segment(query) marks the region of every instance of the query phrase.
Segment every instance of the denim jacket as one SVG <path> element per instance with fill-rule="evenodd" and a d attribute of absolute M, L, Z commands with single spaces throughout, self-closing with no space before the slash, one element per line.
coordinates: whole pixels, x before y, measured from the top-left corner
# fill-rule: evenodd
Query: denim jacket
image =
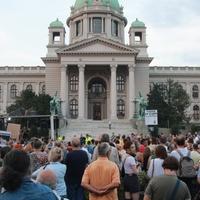
<path fill-rule="evenodd" d="M 12 192 L 8 191 L 6 191 L 0 194 L 0 200 L 48 200 L 58 200 L 58 199 L 55 195 L 50 188 L 41 184 L 35 183 L 28 178 L 24 178 L 24 179 L 20 187 L 16 190 Z"/>

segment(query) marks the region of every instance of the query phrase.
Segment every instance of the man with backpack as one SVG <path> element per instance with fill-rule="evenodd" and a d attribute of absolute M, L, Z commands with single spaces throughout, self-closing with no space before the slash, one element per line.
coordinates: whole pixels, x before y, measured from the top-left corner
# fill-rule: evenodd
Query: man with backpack
<path fill-rule="evenodd" d="M 169 156 L 164 161 L 162 165 L 164 170 L 164 175 L 162 176 L 153 177 L 149 183 L 145 191 L 144 200 L 159 200 L 163 199 L 168 200 L 191 200 L 191 197 L 188 189 L 185 183 L 177 178 L 177 174 L 178 166 L 179 165 L 177 160 L 173 157 Z"/>
<path fill-rule="evenodd" d="M 196 191 L 195 190 L 196 177 L 196 171 L 194 167 L 194 162 L 191 157 L 191 152 L 185 146 L 185 138 L 183 135 L 179 135 L 176 139 L 175 141 L 177 146 L 177 149 L 176 149 L 171 152 L 171 156 L 175 157 L 179 162 L 179 166 L 178 175 L 179 179 L 180 179 L 186 183 L 189 189 L 192 196 L 194 196 Z"/>

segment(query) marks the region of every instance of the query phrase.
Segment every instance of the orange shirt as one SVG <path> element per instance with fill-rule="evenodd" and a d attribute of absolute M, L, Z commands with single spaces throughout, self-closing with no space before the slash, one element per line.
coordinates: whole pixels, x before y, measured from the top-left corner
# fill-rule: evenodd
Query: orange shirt
<path fill-rule="evenodd" d="M 92 186 L 96 188 L 101 188 L 111 183 L 119 183 L 120 185 L 120 179 L 119 170 L 117 166 L 114 162 L 108 160 L 108 158 L 104 157 L 99 157 L 96 161 L 92 162 L 86 169 L 82 178 L 82 183 L 90 184 Z M 90 193 L 89 196 L 89 200 L 118 200 L 117 193 L 117 189 L 113 189 L 113 190 L 109 192 L 110 193 L 104 195 L 98 196 L 93 193 Z"/>

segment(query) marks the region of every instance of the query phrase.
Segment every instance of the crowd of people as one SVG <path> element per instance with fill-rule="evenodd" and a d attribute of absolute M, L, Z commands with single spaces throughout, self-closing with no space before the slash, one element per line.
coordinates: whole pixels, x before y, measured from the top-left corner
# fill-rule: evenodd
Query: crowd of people
<path fill-rule="evenodd" d="M 12 140 L 6 141 L 0 138 L 0 200 L 21 200 L 25 199 L 34 200 L 41 200 L 45 199 L 54 200 L 118 200 L 137 200 L 141 199 L 148 200 L 188 200 L 192 199 L 196 200 L 200 200 L 200 134 L 176 135 L 166 135 L 162 134 L 158 137 L 154 137 L 139 135 L 132 133 L 129 135 L 101 134 L 97 139 L 87 135 L 79 137 L 73 136 L 71 141 L 67 141 L 63 138 L 59 138 L 55 141 L 45 138 L 32 138 L 28 141 L 23 141 L 17 142 Z"/>

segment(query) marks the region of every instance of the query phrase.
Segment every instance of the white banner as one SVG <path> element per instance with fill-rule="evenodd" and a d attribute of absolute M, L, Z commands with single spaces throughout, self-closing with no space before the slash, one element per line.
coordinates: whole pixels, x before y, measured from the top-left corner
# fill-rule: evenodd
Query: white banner
<path fill-rule="evenodd" d="M 158 114 L 157 110 L 145 110 L 145 125 L 158 125 Z"/>

